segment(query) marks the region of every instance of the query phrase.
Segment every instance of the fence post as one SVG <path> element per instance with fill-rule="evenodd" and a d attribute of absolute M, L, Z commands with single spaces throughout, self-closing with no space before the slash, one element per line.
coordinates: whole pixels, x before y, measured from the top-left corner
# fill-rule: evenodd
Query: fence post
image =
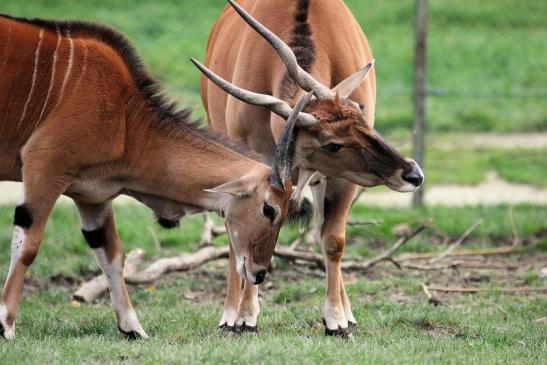
<path fill-rule="evenodd" d="M 413 94 L 414 104 L 414 121 L 413 136 L 412 140 L 413 144 L 413 158 L 422 168 L 424 165 L 426 124 L 425 117 L 426 89 L 426 65 L 427 57 L 426 50 L 427 28 L 427 20 L 428 0 L 416 0 L 415 29 L 415 53 L 414 76 L 414 90 Z M 414 193 L 413 200 L 413 206 L 423 206 L 424 187 Z"/>

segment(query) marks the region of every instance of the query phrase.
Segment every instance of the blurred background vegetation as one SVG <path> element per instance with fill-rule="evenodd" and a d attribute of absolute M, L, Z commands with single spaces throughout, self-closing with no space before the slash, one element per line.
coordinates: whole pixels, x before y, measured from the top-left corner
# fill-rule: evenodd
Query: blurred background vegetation
<path fill-rule="evenodd" d="M 547 2 L 530 0 L 463 0 L 459 1 L 429 0 L 428 58 L 428 90 L 432 96 L 428 99 L 427 110 L 429 131 L 500 132 L 547 131 L 547 46 Z M 203 59 L 208 35 L 213 22 L 220 13 L 225 3 L 219 0 L 165 0 L 152 2 L 143 0 L 76 0 L 54 1 L 49 0 L 15 1 L 3 1 L 0 11 L 26 17 L 68 18 L 85 19 L 111 25 L 129 37 L 151 70 L 167 87 L 171 95 L 179 97 L 183 105 L 191 104 L 203 114 L 199 99 L 199 73 L 187 58 L 191 56 Z M 361 0 L 346 0 L 347 4 L 357 19 L 368 38 L 377 61 L 378 93 L 376 125 L 380 132 L 406 136 L 412 127 L 412 104 L 414 0 L 393 0 L 373 3 Z"/>

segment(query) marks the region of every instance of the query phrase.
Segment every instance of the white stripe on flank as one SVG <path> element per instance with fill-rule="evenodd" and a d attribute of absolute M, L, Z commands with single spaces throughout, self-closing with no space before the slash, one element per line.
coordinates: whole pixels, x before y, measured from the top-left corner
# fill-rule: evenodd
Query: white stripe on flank
<path fill-rule="evenodd" d="M 70 50 L 67 68 L 63 81 L 58 99 L 58 102 L 62 99 L 63 93 L 71 73 L 73 65 L 73 58 L 74 54 L 73 41 L 71 37 L 70 36 L 70 31 L 68 30 L 67 29 L 66 36 L 68 38 Z"/>
<path fill-rule="evenodd" d="M 87 69 L 88 51 L 87 46 L 84 41 L 82 41 L 84 57 L 83 65 L 82 70 L 82 74 L 84 74 L 85 73 Z"/>
<path fill-rule="evenodd" d="M 35 57 L 33 73 L 32 78 L 31 88 L 24 106 L 22 115 L 19 122 L 19 126 L 21 124 L 26 114 L 27 109 L 33 93 L 35 86 L 37 74 L 39 57 L 40 56 L 41 48 L 43 40 L 44 29 L 40 29 L 39 35 L 39 39 L 37 47 L 35 51 Z"/>
<path fill-rule="evenodd" d="M 77 79 L 73 87 L 73 89 L 77 89 L 79 87 L 82 77 L 85 73 L 87 69 L 88 51 L 87 45 L 86 44 L 84 40 L 80 38 L 79 41 L 80 39 L 81 48 L 83 56 L 83 61 L 80 62 L 80 59 L 78 59 L 78 63 L 80 64 L 80 71 L 77 73 L 78 75 Z"/>
<path fill-rule="evenodd" d="M 53 56 L 53 60 L 51 76 L 48 91 L 42 110 L 38 119 L 36 122 L 36 125 L 40 122 L 46 109 L 54 84 L 55 79 L 56 67 L 57 60 L 58 56 L 58 50 L 61 40 L 61 35 L 59 30 L 57 27 L 57 41 L 55 50 Z"/>

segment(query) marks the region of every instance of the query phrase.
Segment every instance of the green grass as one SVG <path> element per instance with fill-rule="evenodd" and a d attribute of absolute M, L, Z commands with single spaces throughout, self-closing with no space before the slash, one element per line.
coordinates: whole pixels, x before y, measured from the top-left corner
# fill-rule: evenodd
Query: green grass
<path fill-rule="evenodd" d="M 456 237 L 481 217 L 484 221 L 473 233 L 467 244 L 482 247 L 493 242 L 499 242 L 500 238 L 509 237 L 505 242 L 509 242 L 512 231 L 509 216 L 511 208 L 519 235 L 524 237 L 539 234 L 547 228 L 547 211 L 542 206 L 516 206 L 512 208 L 506 206 L 457 208 L 431 207 L 422 210 L 374 208 L 356 204 L 351 213 L 352 219 L 382 219 L 383 223 L 378 226 L 369 226 L 358 228 L 348 228 L 348 234 L 351 238 L 346 250 L 348 255 L 374 255 L 374 250 L 368 248 L 367 242 L 381 247 L 397 239 L 392 230 L 397 224 L 408 223 L 414 225 L 432 217 L 437 228 L 449 236 Z M 91 253 L 80 232 L 78 215 L 75 206 L 63 204 L 56 206 L 46 228 L 46 234 L 38 256 L 31 269 L 32 276 L 46 277 L 58 274 L 78 277 L 83 273 L 98 272 L 98 268 Z M 199 239 L 203 220 L 198 216 L 183 219 L 180 228 L 172 230 L 165 230 L 155 224 L 152 213 L 145 207 L 134 204 L 116 206 L 115 212 L 118 231 L 123 242 L 124 253 L 139 247 L 144 249 L 148 259 L 194 250 Z M 11 240 L 13 207 L 5 206 L 0 208 L 0 275 L 5 275 L 9 261 L 9 245 Z M 402 247 L 402 251 L 426 251 L 443 249 L 438 244 L 430 240 L 431 235 L 427 233 Z M 283 227 L 280 242 L 289 242 L 297 236 L 296 228 Z M 225 237 L 217 239 L 218 244 L 226 243 Z M 153 243 L 157 238 L 159 246 Z"/>
<path fill-rule="evenodd" d="M 455 2 L 432 0 L 430 4 L 430 18 L 428 52 L 428 87 L 432 92 L 443 95 L 429 98 L 427 108 L 430 131 L 545 131 L 547 127 L 547 108 L 544 102 L 547 80 L 547 48 L 543 46 L 547 33 L 545 23 L 546 3 L 541 1 L 489 0 L 480 3 L 470 0 Z M 68 0 L 55 2 L 44 0 L 28 2 L 5 0 L 1 12 L 27 17 L 72 18 L 98 21 L 114 26 L 126 34 L 135 44 L 139 52 L 154 74 L 165 83 L 170 94 L 180 99 L 181 103 L 198 108 L 198 115 L 203 115 L 198 94 L 198 72 L 187 59 L 191 56 L 203 59 L 209 29 L 225 4 L 221 1 L 207 0 L 164 1 L 124 0 L 110 1 L 102 0 L 82 1 Z M 407 0 L 372 3 L 360 0 L 346 1 L 366 33 L 377 60 L 378 82 L 377 127 L 380 131 L 410 130 L 412 117 L 413 14 L 415 1 Z M 497 97 L 475 97 L 494 93 Z M 513 94 L 519 97 L 508 97 L 504 94 Z"/>
<path fill-rule="evenodd" d="M 545 314 L 546 299 L 500 295 L 480 295 L 458 299 L 450 306 L 433 307 L 423 300 L 412 304 L 398 303 L 382 295 L 364 300 L 354 300 L 354 310 L 360 324 L 353 332 L 353 339 L 347 341 L 324 337 L 320 321 L 320 294 L 296 303 L 276 304 L 265 302 L 260 319 L 260 331 L 258 335 L 231 336 L 216 329 L 221 307 L 218 296 L 214 303 L 196 304 L 172 294 L 176 288 L 162 287 L 153 293 L 133 289 L 132 296 L 143 324 L 152 338 L 147 341 L 127 342 L 116 332 L 113 312 L 109 304 L 87 305 L 74 309 L 67 305 L 67 293 L 58 289 L 24 298 L 21 305 L 17 338 L 13 343 L 0 343 L 0 356 L 4 363 L 44 364 L 73 364 L 77 363 L 100 364 L 128 363 L 133 364 L 181 363 L 232 364 L 248 363 L 269 364 L 291 363 L 310 364 L 355 364 L 432 363 L 455 364 L 467 363 L 488 364 L 538 364 L 544 362 L 546 354 L 545 337 L 547 333 L 545 324 L 534 321 Z M 307 280 L 320 288 L 322 280 Z M 184 285 L 185 275 L 178 275 L 178 283 Z M 370 286 L 378 285 L 378 280 L 371 280 Z M 399 290 L 401 285 L 394 285 L 390 290 Z M 501 306 L 507 315 L 495 308 Z"/>
<path fill-rule="evenodd" d="M 469 150 L 461 149 L 438 149 L 433 147 L 427 149 L 424 169 L 426 173 L 428 183 L 435 184 L 477 184 L 484 182 L 489 171 L 495 171 L 502 178 L 510 182 L 528 184 L 543 187 L 547 186 L 547 150 L 518 150 L 473 149 Z"/>
<path fill-rule="evenodd" d="M 80 282 L 82 275 L 99 272 L 90 252 L 80 236 L 75 208 L 70 205 L 57 205 L 49 222 L 41 251 L 32 267 L 20 307 L 15 343 L 0 342 L 0 358 L 2 363 L 42 364 L 107 363 L 153 364 L 158 363 L 205 363 L 209 364 L 246 363 L 276 364 L 281 363 L 367 363 L 380 364 L 403 363 L 541 363 L 546 353 L 547 326 L 534 320 L 546 315 L 547 297 L 541 294 L 507 295 L 484 293 L 471 296 L 452 295 L 440 298 L 445 305 L 435 307 L 428 304 L 420 289 L 419 282 L 450 283 L 465 280 L 466 275 L 455 273 L 435 276 L 391 270 L 389 265 L 365 275 L 355 274 L 346 277 L 347 287 L 359 325 L 350 340 L 325 338 L 320 320 L 325 279 L 300 274 L 290 265 L 279 259 L 271 276 L 272 288 L 264 290 L 258 335 L 231 336 L 216 329 L 225 287 L 225 261 L 211 263 L 193 272 L 172 274 L 152 286 L 130 287 L 130 293 L 143 325 L 151 337 L 149 341 L 126 342 L 116 330 L 113 311 L 106 296 L 94 304 L 75 308 L 69 305 L 69 299 L 77 284 L 63 284 L 63 280 Z M 489 247 L 510 242 L 512 233 L 509 221 L 509 207 L 431 208 L 424 210 L 399 209 L 395 210 L 356 206 L 352 211 L 352 219 L 380 218 L 384 222 L 380 226 L 348 229 L 347 257 L 376 254 L 396 239 L 392 227 L 402 223 L 413 225 L 432 216 L 438 230 L 455 238 L 481 216 L 485 221 L 464 244 L 468 247 Z M 145 248 L 147 259 L 195 250 L 201 227 L 200 217 L 184 220 L 180 229 L 165 231 L 155 226 L 150 212 L 138 205 L 124 205 L 115 207 L 118 227 L 125 252 L 137 247 Z M 545 286 L 545 281 L 536 275 L 545 251 L 545 242 L 540 239 L 535 246 L 527 246 L 508 259 L 520 263 L 523 256 L 532 258 L 523 267 L 507 276 L 473 284 L 488 287 L 520 285 Z M 547 212 L 540 207 L 517 206 L 512 208 L 518 234 L 524 238 L 544 235 L 547 224 Z M 0 207 L 0 272 L 4 275 L 7 269 L 13 207 Z M 435 231 L 430 231 L 405 245 L 401 251 L 439 251 L 445 248 L 435 240 Z M 284 229 L 280 240 L 287 241 L 296 235 L 293 229 Z M 196 294 L 189 299 L 185 294 L 189 291 Z M 155 236 L 160 246 L 153 243 Z"/>

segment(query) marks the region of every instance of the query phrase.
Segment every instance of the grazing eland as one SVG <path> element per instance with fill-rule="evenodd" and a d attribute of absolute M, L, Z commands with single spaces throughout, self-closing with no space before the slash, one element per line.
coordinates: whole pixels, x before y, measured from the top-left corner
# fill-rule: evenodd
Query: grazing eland
<path fill-rule="evenodd" d="M 211 127 L 232 139 L 241 141 L 268 160 L 274 160 L 276 146 L 291 105 L 303 94 L 311 91 L 316 96 L 299 116 L 296 124 L 293 169 L 298 178 L 297 197 L 307 183 L 311 186 L 316 214 L 316 232 L 325 256 L 327 280 L 323 317 L 327 335 L 345 335 L 348 327 L 356 323 L 345 289 L 341 269 L 341 260 L 345 243 L 345 225 L 358 185 L 366 187 L 384 185 L 398 192 L 413 192 L 423 184 L 424 175 L 416 162 L 403 156 L 383 140 L 374 128 L 376 85 L 372 53 L 361 28 L 342 0 L 280 0 L 276 1 L 228 0 L 228 4 L 214 25 L 209 38 L 204 65 L 194 61 L 203 73 L 201 80 L 201 94 Z M 255 330 L 259 311 L 257 286 L 245 284 L 242 292 L 240 280 L 231 268 L 228 283 L 228 292 L 219 326 Z"/>

